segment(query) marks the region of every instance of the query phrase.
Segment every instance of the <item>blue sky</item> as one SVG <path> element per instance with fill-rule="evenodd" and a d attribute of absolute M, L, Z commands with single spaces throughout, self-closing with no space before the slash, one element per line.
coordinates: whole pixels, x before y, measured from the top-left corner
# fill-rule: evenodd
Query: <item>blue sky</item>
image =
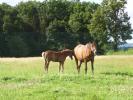
<path fill-rule="evenodd" d="M 126 11 L 127 11 L 129 16 L 130 16 L 130 21 L 133 29 L 133 0 L 127 0 Z M 20 1 L 24 1 L 25 2 L 30 0 L 0 0 L 0 3 L 3 3 L 4 2 L 13 6 L 14 6 L 20 2 Z M 88 1 L 93 2 L 100 3 L 103 1 L 101 0 L 79 0 L 82 1 Z M 131 40 L 127 40 L 128 43 L 133 43 L 133 39 Z M 35 0 L 38 1 L 45 1 L 43 0 Z M 133 38 L 133 35 L 132 36 Z"/>

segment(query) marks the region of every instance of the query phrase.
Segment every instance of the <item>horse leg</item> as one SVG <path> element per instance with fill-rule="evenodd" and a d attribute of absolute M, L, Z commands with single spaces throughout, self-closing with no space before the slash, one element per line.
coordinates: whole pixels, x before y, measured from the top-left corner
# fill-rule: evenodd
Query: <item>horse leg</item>
<path fill-rule="evenodd" d="M 75 58 L 76 65 L 78 68 L 78 60 L 79 59 Z"/>
<path fill-rule="evenodd" d="M 47 63 L 46 70 L 48 74 L 48 69 L 50 61 L 48 61 Z"/>
<path fill-rule="evenodd" d="M 78 73 L 79 73 L 79 68 L 78 64 L 78 60 L 75 56 L 75 60 Z"/>
<path fill-rule="evenodd" d="M 44 68 L 46 72 L 47 69 L 47 60 L 45 60 L 45 63 Z"/>
<path fill-rule="evenodd" d="M 62 73 L 64 73 L 64 62 L 62 62 Z"/>
<path fill-rule="evenodd" d="M 80 69 L 82 62 L 81 60 L 80 63 L 78 66 L 78 75 L 80 73 Z"/>
<path fill-rule="evenodd" d="M 60 74 L 61 66 L 61 62 L 59 62 L 59 72 Z"/>
<path fill-rule="evenodd" d="M 91 65 L 92 73 L 94 76 L 94 60 L 91 60 Z"/>
<path fill-rule="evenodd" d="M 84 60 L 85 64 L 85 74 L 87 74 L 87 62 L 88 61 Z"/>

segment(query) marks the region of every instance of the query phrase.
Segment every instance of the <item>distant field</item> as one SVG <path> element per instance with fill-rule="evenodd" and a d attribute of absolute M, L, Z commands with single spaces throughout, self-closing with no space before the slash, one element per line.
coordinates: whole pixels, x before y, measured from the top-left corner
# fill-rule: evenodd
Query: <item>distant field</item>
<path fill-rule="evenodd" d="M 109 55 L 133 55 L 133 48 L 129 48 L 131 49 L 123 50 L 119 50 L 115 52 L 112 50 L 107 52 L 106 54 Z"/>
<path fill-rule="evenodd" d="M 82 66 L 81 72 L 79 76 L 77 73 L 76 66 L 74 60 L 70 60 L 68 59 L 65 63 L 65 70 L 64 74 L 58 74 L 58 63 L 51 63 L 50 66 L 48 75 L 44 74 L 43 63 L 43 59 L 39 57 L 27 58 L 0 58 L 0 100 L 133 100 L 133 56 L 97 56 L 95 60 L 95 74 L 93 78 L 91 74 L 90 63 L 88 63 L 88 75 L 84 75 L 84 63 Z"/>

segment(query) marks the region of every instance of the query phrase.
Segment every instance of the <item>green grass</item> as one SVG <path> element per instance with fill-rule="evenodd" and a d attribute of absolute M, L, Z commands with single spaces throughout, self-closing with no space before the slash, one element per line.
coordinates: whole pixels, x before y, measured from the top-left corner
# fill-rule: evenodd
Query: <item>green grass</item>
<path fill-rule="evenodd" d="M 59 74 L 58 71 L 58 63 L 50 63 L 49 73 L 47 74 L 44 73 L 43 64 L 43 59 L 38 57 L 39 58 L 0 58 L 0 100 L 133 100 L 133 56 L 98 56 L 95 60 L 95 74 L 92 78 L 90 63 L 88 63 L 88 75 L 84 75 L 84 63 L 82 66 L 80 75 L 77 74 L 77 72 L 74 60 L 67 60 L 65 63 L 65 70 L 64 74 Z"/>
<path fill-rule="evenodd" d="M 133 55 L 133 49 L 132 48 L 130 49 L 125 50 L 121 50 L 115 51 L 111 50 L 106 53 L 106 55 Z"/>

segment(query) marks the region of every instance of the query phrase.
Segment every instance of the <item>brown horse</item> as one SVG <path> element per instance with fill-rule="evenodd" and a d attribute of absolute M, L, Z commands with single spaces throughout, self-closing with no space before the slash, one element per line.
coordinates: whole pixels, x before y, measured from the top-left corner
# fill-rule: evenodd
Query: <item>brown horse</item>
<path fill-rule="evenodd" d="M 80 69 L 82 62 L 85 62 L 85 74 L 87 74 L 87 62 L 90 61 L 91 61 L 91 67 L 93 75 L 94 73 L 94 65 L 93 67 L 95 52 L 96 54 L 96 45 L 93 41 L 93 43 L 88 43 L 85 45 L 80 44 L 75 47 L 74 50 L 74 55 L 77 67 L 78 73 L 80 73 Z M 78 61 L 80 61 L 80 63 L 78 66 Z"/>
<path fill-rule="evenodd" d="M 61 69 L 61 65 L 62 67 L 62 72 L 64 72 L 64 62 L 67 56 L 68 56 L 72 59 L 73 54 L 74 54 L 72 50 L 68 49 L 64 49 L 64 50 L 56 52 L 51 50 L 50 50 L 43 52 L 42 51 L 42 56 L 45 60 L 45 66 L 44 67 L 47 73 L 48 73 L 48 69 L 50 61 L 57 62 L 59 62 L 59 73 Z"/>

